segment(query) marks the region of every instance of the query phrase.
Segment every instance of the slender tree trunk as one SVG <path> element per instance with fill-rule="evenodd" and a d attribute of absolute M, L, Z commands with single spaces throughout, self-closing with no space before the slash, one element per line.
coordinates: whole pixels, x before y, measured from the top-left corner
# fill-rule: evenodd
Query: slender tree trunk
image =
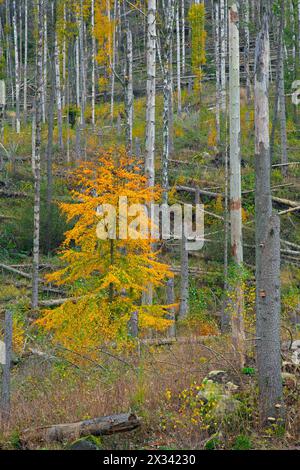
<path fill-rule="evenodd" d="M 95 106 L 96 86 L 96 79 L 95 74 L 96 70 L 95 65 L 96 67 L 96 48 L 95 27 L 95 0 L 91 0 L 91 15 L 92 37 L 92 88 L 92 121 L 93 127 L 95 124 Z"/>
<path fill-rule="evenodd" d="M 35 121 L 36 128 L 34 174 L 34 223 L 33 246 L 33 260 L 32 305 L 32 309 L 36 310 L 38 307 L 39 269 L 40 232 L 40 183 L 41 185 L 40 172 L 41 146 L 41 134 L 42 112 L 42 100 L 43 78 L 43 31 L 44 9 L 44 0 L 38 0 L 39 11 L 38 18 L 38 30 L 37 65 L 37 88 L 35 101 L 36 123 Z"/>
<path fill-rule="evenodd" d="M 27 118 L 27 82 L 28 76 L 27 78 L 28 70 L 28 0 L 24 0 L 24 26 L 25 30 L 24 35 L 25 33 L 24 44 L 24 79 L 23 94 L 24 102 L 23 100 L 24 116 L 24 121 L 26 124 Z"/>
<path fill-rule="evenodd" d="M 166 289 L 166 305 L 174 305 L 175 303 L 175 297 L 174 282 L 174 278 L 170 278 L 167 282 Z M 176 331 L 175 314 L 175 309 L 176 308 L 172 307 L 169 314 L 168 315 L 169 319 L 173 321 L 173 323 L 169 329 L 168 334 L 168 336 L 173 337 L 177 336 L 176 335 Z"/>
<path fill-rule="evenodd" d="M 186 48 L 185 29 L 185 0 L 181 0 L 181 14 L 182 34 L 182 73 L 183 77 L 185 76 L 186 68 Z"/>
<path fill-rule="evenodd" d="M 244 0 L 244 31 L 245 37 L 244 60 L 245 64 L 246 82 L 247 103 L 250 104 L 251 98 L 251 88 L 250 65 L 250 36 L 249 27 L 250 17 L 249 4 L 249 0 Z"/>
<path fill-rule="evenodd" d="M 153 187 L 155 183 L 155 115 L 156 93 L 156 48 L 157 44 L 156 29 L 156 0 L 148 0 L 147 29 L 147 93 L 146 102 L 147 100 L 146 109 L 146 141 L 145 146 L 146 150 L 145 163 L 145 173 L 150 187 Z"/>
<path fill-rule="evenodd" d="M 268 18 L 265 14 L 261 32 L 258 37 L 256 49 L 255 98 L 255 115 L 256 137 L 255 142 L 256 164 L 256 278 L 257 285 L 256 292 L 257 340 L 257 359 L 260 395 L 260 410 L 262 424 L 268 424 L 268 418 L 277 418 L 280 412 L 276 405 L 281 405 L 282 395 L 281 360 L 280 335 L 280 224 L 278 216 L 272 214 L 272 204 L 270 175 L 271 171 L 269 139 L 269 70 L 270 50 Z"/>
<path fill-rule="evenodd" d="M 44 22 L 43 26 L 44 30 L 44 37 L 43 64 L 43 81 L 42 102 L 42 111 L 43 123 L 47 122 L 46 121 L 46 112 L 47 90 L 47 71 L 48 55 L 48 51 L 47 30 L 47 7 L 45 6 L 44 18 Z"/>
<path fill-rule="evenodd" d="M 126 60 L 125 89 L 126 95 L 125 99 L 126 119 L 126 141 L 128 150 L 130 154 L 132 154 L 133 148 L 133 107 L 134 103 L 133 88 L 133 55 L 132 34 L 129 26 L 129 22 L 127 22 L 126 29 Z"/>
<path fill-rule="evenodd" d="M 60 72 L 59 49 L 57 35 L 57 33 L 55 33 L 55 49 L 54 53 L 55 71 L 56 95 L 57 109 L 58 131 L 59 141 L 59 146 L 62 151 L 63 149 L 63 133 L 62 129 L 63 125 L 62 112 L 62 106 L 61 85 Z"/>
<path fill-rule="evenodd" d="M 179 320 L 183 320 L 187 317 L 189 310 L 189 255 L 187 249 L 187 241 L 185 236 L 184 225 L 183 223 L 183 229 L 181 245 L 181 275 L 180 282 L 181 280 L 180 291 L 180 299 L 179 316 L 178 314 Z"/>
<path fill-rule="evenodd" d="M 176 26 L 177 48 L 177 111 L 179 116 L 181 115 L 182 109 L 181 85 L 181 50 L 180 35 L 180 31 L 179 10 L 179 5 L 177 5 L 176 12 Z"/>
<path fill-rule="evenodd" d="M 286 112 L 285 89 L 284 66 L 284 39 L 283 35 L 284 33 L 283 29 L 279 28 L 279 49 L 280 53 L 279 64 L 279 71 L 278 94 L 279 104 L 280 122 L 281 144 L 281 163 L 284 165 L 288 163 L 287 142 L 287 135 Z M 284 22 L 285 13 L 285 9 L 284 0 L 281 0 L 281 14 L 283 19 L 280 23 Z M 288 172 L 288 166 L 282 166 L 282 172 L 283 176 L 287 176 Z"/>
<path fill-rule="evenodd" d="M 216 72 L 216 119 L 217 141 L 219 147 L 221 138 L 220 121 L 220 99 L 221 91 L 220 68 L 220 38 L 219 19 L 220 15 L 219 14 L 219 2 L 215 0 L 212 1 L 213 16 L 214 34 L 215 50 Z"/>
<path fill-rule="evenodd" d="M 227 49 L 226 44 L 226 30 L 227 32 L 226 15 L 225 0 L 220 0 L 220 40 L 221 54 L 220 58 L 221 62 L 221 78 L 220 76 L 221 84 L 221 109 L 224 114 L 226 111 L 226 54 Z"/>
<path fill-rule="evenodd" d="M 52 166 L 53 148 L 54 115 L 55 98 L 56 94 L 55 77 L 56 71 L 54 61 L 50 65 L 50 97 L 48 111 L 48 132 L 47 155 L 46 154 L 47 162 L 47 191 L 46 198 L 47 220 L 47 250 L 49 254 L 51 250 L 52 220 L 52 204 L 53 182 Z M 50 31 L 49 39 L 50 39 L 51 56 L 54 56 L 55 52 L 55 11 L 53 7 L 51 14 Z"/>
<path fill-rule="evenodd" d="M 235 264 L 238 268 L 238 277 L 240 277 L 243 263 L 242 222 L 241 187 L 241 166 L 240 143 L 240 71 L 239 48 L 239 17 L 238 8 L 236 0 L 229 0 L 229 71 L 230 119 L 230 203 L 231 225 L 231 247 L 233 259 Z M 245 339 L 243 317 L 243 293 L 241 279 L 236 280 L 234 299 L 232 310 L 232 327 L 233 343 L 240 360 L 241 365 L 243 366 L 244 360 Z"/>
<path fill-rule="evenodd" d="M 21 130 L 20 125 L 20 67 L 19 58 L 18 41 L 17 18 L 16 0 L 13 0 L 13 26 L 14 40 L 15 62 L 15 79 L 16 101 L 16 132 L 19 134 Z"/>
<path fill-rule="evenodd" d="M 165 13 L 165 23 L 164 27 L 165 29 L 163 63 L 163 96 L 164 100 L 163 121 L 163 145 L 162 168 L 162 177 L 163 199 L 164 204 L 168 202 L 169 180 L 169 173 L 170 143 L 170 135 L 172 131 L 170 124 L 170 109 L 172 101 L 172 83 L 171 60 L 171 54 L 172 36 L 174 20 L 174 0 L 168 0 L 168 2 Z"/>

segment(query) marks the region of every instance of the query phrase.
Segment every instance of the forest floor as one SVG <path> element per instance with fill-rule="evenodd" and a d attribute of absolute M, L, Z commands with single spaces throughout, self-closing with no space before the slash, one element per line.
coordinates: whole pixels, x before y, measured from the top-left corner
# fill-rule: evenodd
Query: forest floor
<path fill-rule="evenodd" d="M 241 372 L 236 362 L 229 338 L 220 335 L 218 326 L 223 303 L 224 208 L 222 198 L 203 198 L 206 210 L 218 217 L 207 215 L 205 225 L 209 240 L 200 254 L 190 257 L 190 317 L 188 322 L 180 326 L 177 335 L 188 339 L 183 343 L 160 346 L 141 344 L 138 351 L 103 350 L 97 363 L 82 362 L 71 353 L 62 360 L 59 348 L 49 345 L 48 338 L 33 327 L 30 306 L 31 289 L 32 211 L 33 183 L 30 160 L 31 131 L 26 127 L 18 138 L 9 126 L 5 129 L 4 144 L 11 156 L 0 179 L 1 208 L 0 213 L 0 264 L 8 265 L 25 273 L 25 277 L 7 271 L 0 267 L 0 316 L 9 306 L 15 315 L 14 332 L 15 362 L 12 371 L 12 413 L 10 425 L 3 425 L 0 437 L 0 448 L 20 448 L 23 429 L 45 425 L 80 421 L 89 418 L 130 411 L 141 417 L 142 427 L 131 433 L 99 438 L 96 445 L 104 449 L 300 449 L 300 370 L 285 370 L 285 399 L 287 414 L 287 426 L 272 425 L 266 430 L 261 430 L 258 418 L 258 396 L 254 353 L 255 323 L 254 300 L 254 209 L 254 150 L 254 133 L 253 112 L 242 107 L 243 204 L 245 263 L 248 270 L 245 285 L 246 322 L 248 346 L 248 366 Z M 170 165 L 171 186 L 198 186 L 203 189 L 221 194 L 224 190 L 224 152 L 215 148 L 214 111 L 210 108 L 208 92 L 199 111 L 199 103 L 193 103 L 180 118 L 174 120 L 174 151 Z M 41 278 L 59 265 L 57 250 L 67 226 L 55 203 L 68 200 L 71 185 L 66 173 L 66 154 L 57 150 L 54 166 L 53 204 L 51 219 L 51 238 L 47 228 L 45 160 L 42 161 Z M 298 260 L 290 259 L 297 255 L 283 253 L 282 278 L 283 308 L 284 340 L 289 340 L 289 331 L 293 331 L 293 339 L 300 339 L 300 333 L 290 323 L 291 316 L 298 315 L 300 272 Z M 87 158 L 95 158 L 102 146 L 107 147 L 125 141 L 110 124 L 109 106 L 96 108 L 101 133 L 90 131 L 86 138 Z M 279 198 L 300 201 L 300 166 L 295 165 L 284 179 L 279 168 L 274 168 L 272 174 L 273 195 Z M 282 239 L 300 246 L 300 224 L 298 214 L 287 214 L 282 221 Z M 140 143 L 144 136 L 145 102 L 141 99 L 136 101 L 134 136 Z M 289 145 L 289 159 L 296 162 L 299 158 L 299 136 L 292 119 L 288 119 Z M 206 379 L 211 371 L 225 371 L 224 379 L 208 394 Z M 173 267 L 180 267 L 179 248 L 175 245 L 163 254 L 165 262 L 172 258 Z M 48 300 L 63 296 L 61 292 L 49 291 L 43 284 L 40 300 Z M 170 193 L 174 201 L 193 200 L 188 191 L 177 193 L 174 188 Z M 158 99 L 158 143 L 160 140 L 162 101 Z M 27 446 L 34 449 L 49 447 L 47 443 L 28 442 Z M 276 159 L 279 153 L 278 136 L 276 132 Z M 290 363 L 290 353 L 284 352 L 284 360 Z M 179 280 L 176 276 L 175 289 L 178 298 Z M 289 208 L 279 203 L 275 208 L 283 210 Z M 71 137 L 75 142 L 75 131 L 68 129 Z M 54 447 L 68 448 L 69 442 Z M 51 255 L 47 254 L 50 236 Z M 157 175 L 159 180 L 161 170 L 158 164 Z M 46 128 L 42 139 L 46 143 Z"/>

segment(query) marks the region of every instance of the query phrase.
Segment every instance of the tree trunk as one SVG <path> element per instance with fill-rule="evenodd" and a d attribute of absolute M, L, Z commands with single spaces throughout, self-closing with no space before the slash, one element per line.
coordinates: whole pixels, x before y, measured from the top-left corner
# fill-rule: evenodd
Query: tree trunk
<path fill-rule="evenodd" d="M 21 130 L 20 125 L 20 67 L 19 58 L 18 41 L 17 20 L 17 16 L 16 1 L 14 0 L 13 3 L 13 26 L 14 40 L 15 62 L 15 79 L 16 101 L 16 132 L 19 134 Z"/>
<path fill-rule="evenodd" d="M 34 429 L 28 429 L 23 432 L 21 438 L 23 443 L 30 441 L 61 442 L 68 440 L 85 437 L 91 435 L 96 436 L 100 436 L 132 431 L 140 426 L 140 420 L 133 414 L 121 414 L 87 420 L 75 423 L 53 425 L 51 426 Z"/>
<path fill-rule="evenodd" d="M 35 109 L 36 117 L 35 121 L 36 131 L 35 145 L 34 166 L 34 223 L 33 246 L 33 263 L 32 286 L 32 309 L 36 310 L 38 307 L 39 268 L 40 229 L 40 190 L 41 178 L 40 171 L 41 149 L 41 134 L 42 112 L 42 105 L 43 73 L 43 31 L 44 9 L 44 0 L 39 0 L 38 3 L 39 8 L 38 23 L 38 32 L 39 30 L 37 53 L 37 87 L 35 103 Z"/>
<path fill-rule="evenodd" d="M 146 140 L 145 173 L 150 187 L 154 186 L 155 182 L 155 116 L 156 94 L 156 48 L 157 44 L 156 29 L 156 0 L 148 0 L 148 6 L 147 23 L 148 27 L 147 34 L 147 94 L 146 101 L 147 99 L 146 110 Z"/>
<path fill-rule="evenodd" d="M 230 204 L 231 226 L 231 247 L 233 260 L 238 269 L 238 278 L 240 278 L 243 261 L 242 226 L 241 184 L 241 166 L 240 143 L 240 71 L 239 48 L 239 14 L 236 0 L 230 0 L 229 17 L 229 70 L 230 118 Z M 240 279 L 236 279 L 235 287 L 234 301 L 232 307 L 232 328 L 233 342 L 242 367 L 244 363 L 245 347 L 245 340 L 243 316 L 243 298 L 242 283 Z"/>
<path fill-rule="evenodd" d="M 260 411 L 262 424 L 268 424 L 268 418 L 275 418 L 279 415 L 276 405 L 281 404 L 282 393 L 280 334 L 280 224 L 278 216 L 272 216 L 272 206 L 270 173 L 271 169 L 270 158 L 269 133 L 269 67 L 270 53 L 268 16 L 265 15 L 261 32 L 258 37 L 256 48 L 255 97 L 255 117 L 256 137 L 255 142 L 256 164 L 256 279 L 257 285 L 256 290 L 257 342 L 257 359 L 260 395 Z"/>
<path fill-rule="evenodd" d="M 133 91 L 133 55 L 132 34 L 129 26 L 129 22 L 127 22 L 126 27 L 126 63 L 125 86 L 125 91 L 126 95 L 125 99 L 126 121 L 126 141 L 129 154 L 131 155 L 133 150 L 133 104 L 134 100 Z"/>
<path fill-rule="evenodd" d="M 185 236 L 184 225 L 183 223 L 183 229 L 181 245 L 181 275 L 180 282 L 181 280 L 180 293 L 180 299 L 179 316 L 178 314 L 179 320 L 183 320 L 187 317 L 189 310 L 189 254 L 187 250 L 187 241 Z"/>

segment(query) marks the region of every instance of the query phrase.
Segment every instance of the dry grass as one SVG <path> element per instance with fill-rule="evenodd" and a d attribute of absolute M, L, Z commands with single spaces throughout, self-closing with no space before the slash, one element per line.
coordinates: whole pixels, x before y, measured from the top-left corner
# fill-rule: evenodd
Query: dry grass
<path fill-rule="evenodd" d="M 142 348 L 141 355 L 133 354 L 122 357 L 123 362 L 110 357 L 102 358 L 106 371 L 87 368 L 79 369 L 66 365 L 46 361 L 40 358 L 28 358 L 13 370 L 12 412 L 10 424 L 1 426 L 0 446 L 4 448 L 12 448 L 18 444 L 18 437 L 24 429 L 59 423 L 73 422 L 94 417 L 129 411 L 130 410 L 141 416 L 143 423 L 141 430 L 119 436 L 105 437 L 102 441 L 103 448 L 116 449 L 164 448 L 169 449 L 200 449 L 204 447 L 209 438 L 209 433 L 191 421 L 189 414 L 183 415 L 180 409 L 180 394 L 184 389 L 188 389 L 194 384 L 200 384 L 209 371 L 224 369 L 231 371 L 232 380 L 240 384 L 240 392 L 249 398 L 253 407 L 251 420 L 238 423 L 237 427 L 227 429 L 223 438 L 225 446 L 230 446 L 234 441 L 234 436 L 245 433 L 260 436 L 255 405 L 255 381 L 238 374 L 234 356 L 225 337 L 205 340 L 205 345 L 193 343 L 177 344 L 170 346 Z M 281 437 L 277 444 L 278 436 L 274 433 L 263 438 L 257 438 L 256 447 L 261 448 L 276 446 L 286 447 L 285 438 Z M 290 409 L 295 409 L 295 397 L 290 395 Z M 290 427 L 294 427 L 298 414 L 294 412 Z M 32 442 L 28 446 L 35 449 L 42 446 Z M 295 438 L 292 429 L 289 429 L 291 440 Z"/>

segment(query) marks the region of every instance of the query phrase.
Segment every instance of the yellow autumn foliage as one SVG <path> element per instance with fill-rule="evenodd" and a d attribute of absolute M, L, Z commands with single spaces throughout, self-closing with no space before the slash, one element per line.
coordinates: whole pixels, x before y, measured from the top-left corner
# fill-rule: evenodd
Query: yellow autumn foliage
<path fill-rule="evenodd" d="M 37 323 L 47 331 L 52 333 L 54 341 L 76 352 L 96 351 L 100 343 L 126 339 L 128 335 L 128 323 L 133 312 L 137 312 L 140 330 L 150 328 L 162 331 L 171 325 L 167 318 L 168 306 L 161 305 L 147 306 L 140 305 L 141 297 L 151 282 L 154 289 L 160 286 L 172 275 L 168 266 L 159 261 L 158 254 L 152 251 L 153 239 L 128 239 L 102 240 L 97 237 L 97 227 L 102 217 L 97 210 L 105 204 L 109 204 L 116 208 L 117 217 L 119 213 L 119 197 L 128 197 L 128 207 L 132 204 L 148 205 L 152 201 L 159 201 L 161 194 L 160 187 L 148 188 L 147 179 L 142 175 L 141 166 L 132 158 L 127 156 L 125 149 L 121 148 L 101 153 L 97 163 L 85 163 L 73 173 L 74 188 L 72 195 L 72 203 L 64 203 L 60 205 L 69 222 L 73 221 L 74 227 L 65 234 L 65 239 L 60 254 L 64 267 L 60 270 L 47 276 L 48 281 L 57 285 L 70 286 L 70 296 L 73 298 L 54 310 L 45 310 Z M 135 219 L 128 216 L 128 223 Z M 146 220 L 150 228 L 150 219 Z"/>

